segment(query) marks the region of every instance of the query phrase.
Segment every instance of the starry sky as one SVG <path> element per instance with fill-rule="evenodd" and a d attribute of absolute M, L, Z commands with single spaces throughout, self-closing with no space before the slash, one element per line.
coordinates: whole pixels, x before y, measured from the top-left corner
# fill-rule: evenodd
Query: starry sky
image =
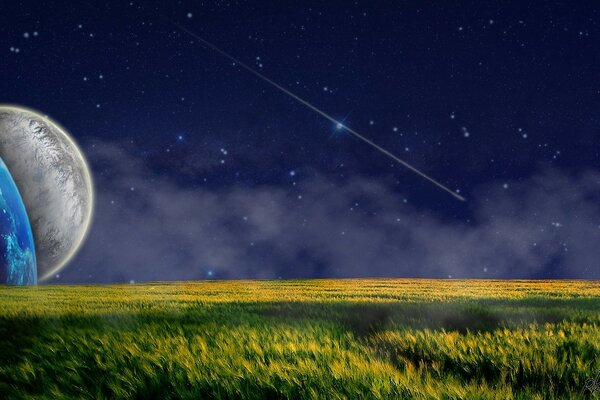
<path fill-rule="evenodd" d="M 500 1 L 405 2 L 339 1 L 270 2 L 124 1 L 101 2 L 25 1 L 4 3 L 0 15 L 0 102 L 28 106 L 48 115 L 67 128 L 81 146 L 92 167 L 97 199 L 93 228 L 77 258 L 51 282 L 127 282 L 188 279 L 356 277 L 523 278 L 600 278 L 597 249 L 600 239 L 600 78 L 600 15 L 598 2 Z M 170 22 L 174 20 L 467 198 L 461 202 L 205 46 Z"/>

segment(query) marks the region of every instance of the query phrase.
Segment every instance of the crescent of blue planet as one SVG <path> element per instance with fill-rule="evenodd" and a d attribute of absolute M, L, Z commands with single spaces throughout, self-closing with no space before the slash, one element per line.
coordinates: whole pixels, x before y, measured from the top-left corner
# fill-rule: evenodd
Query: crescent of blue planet
<path fill-rule="evenodd" d="M 34 241 L 31 227 L 24 203 L 18 190 L 17 186 L 4 162 L 0 158 L 0 282 L 15 285 L 37 285 L 37 268 Z"/>

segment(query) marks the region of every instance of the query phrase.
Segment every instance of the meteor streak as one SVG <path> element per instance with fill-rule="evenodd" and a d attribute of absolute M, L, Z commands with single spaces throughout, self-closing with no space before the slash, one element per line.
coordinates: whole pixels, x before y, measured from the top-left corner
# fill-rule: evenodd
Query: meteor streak
<path fill-rule="evenodd" d="M 256 70 L 201 37 L 180 24 L 164 16 L 162 17 L 166 19 L 177 28 L 191 36 L 210 49 L 218 53 L 274 87 L 323 117 L 335 124 L 338 128 L 343 129 L 351 134 L 397 162 L 414 173 L 428 181 L 451 195 L 456 199 L 462 201 L 466 201 L 466 199 L 449 188 L 420 170 L 378 145 L 368 138 L 360 134 L 351 128 L 338 121 L 331 116 L 272 80 L 262 74 Z"/>

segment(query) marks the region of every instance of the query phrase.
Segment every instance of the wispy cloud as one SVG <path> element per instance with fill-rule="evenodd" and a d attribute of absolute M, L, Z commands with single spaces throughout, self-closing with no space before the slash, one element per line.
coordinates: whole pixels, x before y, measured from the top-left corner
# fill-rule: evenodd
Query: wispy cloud
<path fill-rule="evenodd" d="M 446 220 L 402 202 L 403 197 L 376 180 L 357 177 L 340 184 L 318 174 L 291 187 L 274 186 L 209 188 L 184 187 L 155 173 L 140 159 L 114 143 L 97 144 L 92 161 L 96 168 L 97 208 L 92 231 L 82 251 L 72 265 L 62 272 L 61 281 L 86 282 L 201 279 L 211 277 L 234 278 L 347 277 L 383 276 L 398 277 L 476 277 L 529 278 L 533 277 L 600 278 L 597 257 L 600 240 L 600 174 L 594 170 L 574 175 L 549 168 L 523 181 L 509 183 L 508 190 L 496 181 L 475 191 L 471 199 L 474 215 L 470 222 Z"/>

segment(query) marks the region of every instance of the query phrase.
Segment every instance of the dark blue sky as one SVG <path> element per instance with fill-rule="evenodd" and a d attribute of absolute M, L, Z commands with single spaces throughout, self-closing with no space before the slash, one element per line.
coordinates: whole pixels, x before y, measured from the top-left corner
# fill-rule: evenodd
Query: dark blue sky
<path fill-rule="evenodd" d="M 21 104 L 49 115 L 65 126 L 82 146 L 93 167 L 98 199 L 94 226 L 81 254 L 55 281 L 62 282 L 253 277 L 258 278 L 344 276 L 527 277 L 600 277 L 593 253 L 600 238 L 599 176 L 600 54 L 599 6 L 596 2 L 305 2 L 136 2 L 76 3 L 32 1 L 6 3 L 0 14 L 0 102 Z M 175 20 L 254 68 L 465 196 L 469 202 L 459 202 L 252 75 L 197 42 L 161 16 Z"/>

